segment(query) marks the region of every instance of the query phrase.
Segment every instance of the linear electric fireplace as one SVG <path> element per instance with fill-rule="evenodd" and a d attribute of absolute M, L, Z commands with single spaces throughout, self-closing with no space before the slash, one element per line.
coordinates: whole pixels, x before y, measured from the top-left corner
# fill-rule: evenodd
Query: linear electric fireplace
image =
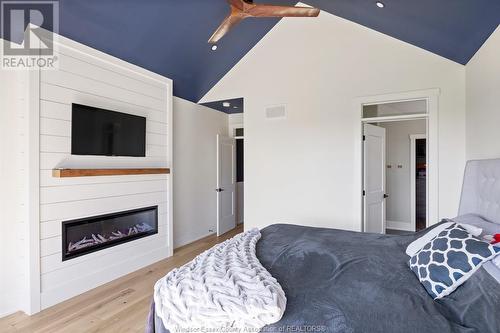
<path fill-rule="evenodd" d="M 62 259 L 63 261 L 89 253 L 147 236 L 158 233 L 158 206 L 149 207 L 125 211 L 109 214 L 62 222 Z"/>

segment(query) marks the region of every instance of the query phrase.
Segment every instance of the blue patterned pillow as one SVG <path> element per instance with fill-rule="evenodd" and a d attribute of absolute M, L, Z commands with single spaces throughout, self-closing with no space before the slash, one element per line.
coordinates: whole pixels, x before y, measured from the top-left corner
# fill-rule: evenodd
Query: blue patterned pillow
<path fill-rule="evenodd" d="M 450 294 L 458 287 L 462 284 L 477 270 L 486 262 L 490 260 L 500 253 L 500 248 L 491 245 L 471 235 L 463 228 L 457 224 L 453 224 L 441 232 L 412 257 L 409 262 L 410 267 L 430 295 L 435 299 L 441 298 Z"/>

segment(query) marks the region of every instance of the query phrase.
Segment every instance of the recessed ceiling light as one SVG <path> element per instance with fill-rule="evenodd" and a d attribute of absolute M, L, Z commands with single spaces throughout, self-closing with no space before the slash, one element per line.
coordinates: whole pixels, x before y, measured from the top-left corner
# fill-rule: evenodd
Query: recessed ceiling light
<path fill-rule="evenodd" d="M 218 46 L 216 45 L 212 45 L 211 50 L 213 51 L 217 50 Z"/>
<path fill-rule="evenodd" d="M 382 2 L 378 1 L 377 3 L 376 1 L 376 6 L 379 8 L 384 8 L 385 6 L 386 5 Z"/>
<path fill-rule="evenodd" d="M 238 109 L 238 107 L 237 106 L 233 106 L 234 109 Z"/>
<path fill-rule="evenodd" d="M 221 104 L 225 107 L 230 107 L 231 106 L 230 102 L 224 102 Z"/>

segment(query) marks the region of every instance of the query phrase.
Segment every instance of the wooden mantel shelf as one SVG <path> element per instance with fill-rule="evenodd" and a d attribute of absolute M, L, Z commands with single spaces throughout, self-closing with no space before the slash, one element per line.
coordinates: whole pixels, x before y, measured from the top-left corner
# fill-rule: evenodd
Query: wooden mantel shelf
<path fill-rule="evenodd" d="M 170 168 L 141 168 L 127 169 L 121 168 L 119 169 L 53 169 L 52 172 L 53 177 L 61 178 L 72 177 L 78 177 L 101 176 L 112 176 L 133 175 L 156 174 L 170 174 Z"/>

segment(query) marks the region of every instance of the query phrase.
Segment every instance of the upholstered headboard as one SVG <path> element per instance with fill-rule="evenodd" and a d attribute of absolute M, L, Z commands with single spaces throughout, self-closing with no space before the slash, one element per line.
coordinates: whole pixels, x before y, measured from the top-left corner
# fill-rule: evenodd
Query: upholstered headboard
<path fill-rule="evenodd" d="M 463 184 L 459 211 L 459 215 L 472 214 L 476 214 L 489 221 L 500 224 L 500 159 L 491 159 L 487 160 L 476 160 L 468 161 L 466 166 Z"/>

